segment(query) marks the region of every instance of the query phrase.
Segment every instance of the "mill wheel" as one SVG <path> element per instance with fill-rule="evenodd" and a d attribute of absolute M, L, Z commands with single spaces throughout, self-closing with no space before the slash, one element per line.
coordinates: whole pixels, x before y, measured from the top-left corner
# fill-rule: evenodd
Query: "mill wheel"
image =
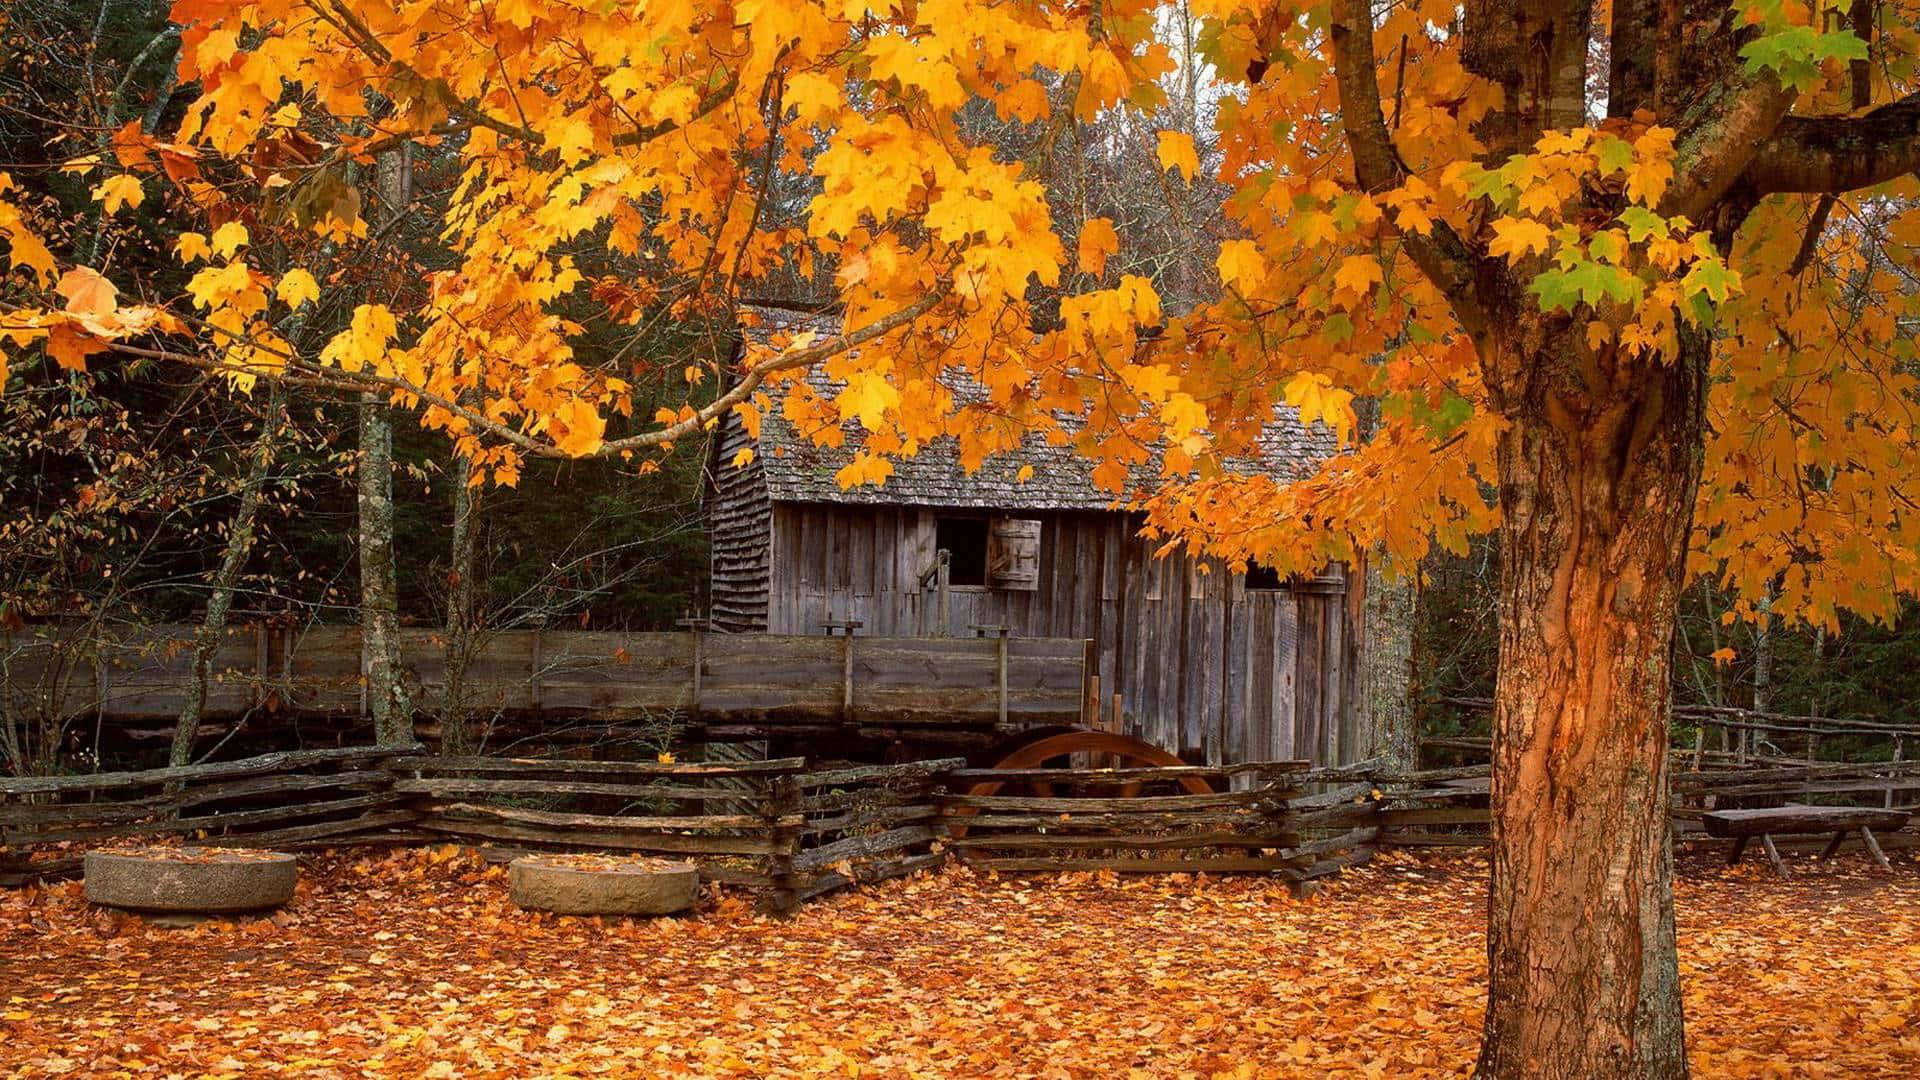
<path fill-rule="evenodd" d="M 1011 770 L 1033 770 L 1047 767 L 1049 763 L 1077 753 L 1102 753 L 1118 760 L 1118 767 L 1183 766 L 1186 762 L 1159 747 L 1119 733 L 1085 730 L 1075 730 L 1048 736 L 1020 747 L 1004 756 L 993 768 Z M 1023 777 L 1018 779 L 981 781 L 967 792 L 973 796 L 989 796 L 1001 793 L 1009 784 L 1024 784 L 1029 793 L 1043 797 L 1054 797 L 1057 784 L 1042 777 Z M 1186 775 L 1172 778 L 1188 794 L 1211 794 L 1215 790 L 1205 777 Z M 1144 783 L 1139 779 L 1127 778 L 1106 782 L 1115 796 L 1129 797 L 1139 794 Z M 949 825 L 950 834 L 957 837 L 966 835 L 965 825 Z"/>

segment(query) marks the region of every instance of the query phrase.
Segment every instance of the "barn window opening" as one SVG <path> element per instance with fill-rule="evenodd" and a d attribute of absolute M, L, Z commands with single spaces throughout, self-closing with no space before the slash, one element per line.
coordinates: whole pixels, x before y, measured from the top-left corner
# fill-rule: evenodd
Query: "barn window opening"
<path fill-rule="evenodd" d="M 985 586 L 987 581 L 989 522 L 983 518 L 937 518 L 936 523 L 936 547 L 950 552 L 949 583 L 956 586 Z"/>
<path fill-rule="evenodd" d="M 1245 586 L 1248 590 L 1278 590 L 1284 587 L 1285 579 L 1275 567 L 1258 563 L 1250 563 L 1246 571 Z"/>

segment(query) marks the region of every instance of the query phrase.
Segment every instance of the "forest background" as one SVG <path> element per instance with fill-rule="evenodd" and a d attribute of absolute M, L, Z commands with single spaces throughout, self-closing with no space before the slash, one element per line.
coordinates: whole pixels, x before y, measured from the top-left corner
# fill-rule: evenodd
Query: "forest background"
<path fill-rule="evenodd" d="M 118 628 L 158 622 L 202 624 L 217 592 L 229 593 L 228 622 L 357 622 L 364 612 L 359 578 L 369 536 L 360 523 L 363 402 L 299 385 L 235 395 L 220 378 L 185 367 L 102 357 L 77 373 L 32 350 L 13 358 L 0 399 L 0 626 L 59 623 L 82 628 L 69 646 Z M 390 425 L 393 515 L 387 542 L 400 624 L 508 629 L 547 625 L 661 631 L 703 611 L 708 559 L 700 498 L 712 455 L 704 437 L 645 461 L 528 459 L 514 486 L 471 487 L 446 436 L 404 422 Z M 171 129 L 196 93 L 177 79 L 179 36 L 163 0 L 51 0 L 10 6 L 0 16 L 0 159 L 49 242 L 93 254 L 161 296 L 181 294 L 193 272 L 177 256 L 182 241 L 162 200 L 102 199 L 97 175 L 60 168 L 130 121 L 150 132 Z M 1674 703 L 1920 724 L 1920 704 L 1902 686 L 1920 661 L 1920 608 L 1908 600 L 1890 625 L 1842 614 L 1837 629 L 1730 619 L 1731 599 L 1705 578 L 1686 591 L 1673 665 Z M 1125 271 L 1149 278 L 1172 311 L 1203 302 L 1217 285 L 1210 245 L 1192 240 L 1222 233 L 1220 194 L 1205 182 L 1171 183 L 1156 157 L 1156 131 L 1189 133 L 1204 164 L 1217 160 L 1209 105 L 1188 64 L 1168 80 L 1168 103 L 1151 116 L 1112 115 L 1076 128 L 1077 145 L 1039 149 L 1075 158 L 1075 171 L 1059 193 L 1117 222 Z M 1490 697 L 1496 668 L 1498 559 L 1493 543 L 1479 539 L 1466 555 L 1429 554 L 1407 617 L 1414 625 L 1410 667 L 1414 718 L 1426 736 L 1485 735 L 1486 712 L 1459 702 Z M 670 373 L 717 364 L 739 330 L 722 319 L 662 313 L 638 325 L 591 332 L 578 344 L 588 367 L 620 354 L 638 370 Z M 439 259 L 434 204 L 455 179 L 427 151 L 409 162 L 410 214 L 392 223 L 392 246 L 420 267 Z M 92 768 L 98 760 L 84 739 L 68 732 L 7 768 Z M 331 289 L 306 314 L 309 339 L 323 340 L 347 324 L 358 295 Z M 635 415 L 688 399 L 671 375 L 635 389 Z M 1002 121 L 983 109 L 976 122 L 1001 127 L 994 138 L 1032 154 L 1039 127 Z M 806 307 L 810 285 L 797 279 L 776 301 Z M 369 171 L 352 197 L 375 203 L 380 179 Z M 793 190 L 790 211 L 809 193 Z"/>

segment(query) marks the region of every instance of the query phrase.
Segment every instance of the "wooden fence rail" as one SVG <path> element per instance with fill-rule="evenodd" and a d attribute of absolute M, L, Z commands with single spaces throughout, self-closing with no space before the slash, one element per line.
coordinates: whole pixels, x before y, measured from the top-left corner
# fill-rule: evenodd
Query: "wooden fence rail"
<path fill-rule="evenodd" d="M 357 748 L 283 752 L 230 762 L 139 771 L 72 776 L 0 779 L 0 887 L 77 871 L 81 861 L 80 845 L 119 840 L 200 839 L 231 845 L 296 849 L 364 839 L 414 820 L 392 788 L 395 775 L 387 766 L 412 750 Z"/>
<path fill-rule="evenodd" d="M 1019 727 L 1078 721 L 1084 707 L 1086 641 L 1049 638 L 982 639 L 600 632 L 535 630 L 489 633 L 466 671 L 467 707 L 478 714 L 590 714 L 615 718 L 664 713 L 715 737 L 754 738 L 772 733 L 858 729 L 881 737 L 965 730 L 991 733 L 1004 723 Z M 191 660 L 194 626 L 156 624 L 79 647 L 59 638 L 58 626 L 0 632 L 0 706 L 54 715 L 95 717 L 118 724 L 163 723 L 179 715 Z M 229 629 L 213 657 L 214 678 L 204 716 L 230 719 L 254 711 L 363 716 L 365 686 L 359 630 L 346 626 L 282 627 L 253 626 Z M 445 695 L 443 634 L 413 627 L 401 630 L 399 650 L 419 701 L 430 704 Z"/>
<path fill-rule="evenodd" d="M 941 865 L 950 857 L 1006 872 L 1089 869 L 1129 872 L 1268 872 L 1301 882 L 1370 857 L 1379 833 L 1340 798 L 1300 796 L 1306 762 L 1112 769 L 969 770 L 960 758 L 812 769 L 800 758 L 734 763 L 680 763 L 454 757 L 369 748 L 278 753 L 221 764 L 55 778 L 0 779 L 0 886 L 72 874 L 89 844 L 181 837 L 208 844 L 301 848 L 336 844 L 464 842 L 534 850 L 612 849 L 688 858 L 707 880 L 755 888 L 778 909 L 853 883 L 871 882 Z"/>
<path fill-rule="evenodd" d="M 1892 794 L 1920 790 L 1920 761 L 1753 764 L 1741 768 L 1729 762 L 1696 771 L 1685 768 L 1685 754 L 1676 751 L 1675 770 L 1670 779 L 1670 807 L 1676 839 L 1701 837 L 1701 815 L 1712 809 L 1778 806 L 1795 803 L 1887 808 L 1920 811 L 1909 799 L 1894 800 Z M 1470 846 L 1486 844 L 1489 819 L 1489 766 L 1481 765 L 1392 776 L 1378 775 L 1371 781 L 1380 794 L 1374 801 L 1384 844 L 1395 846 Z M 1888 847 L 1920 847 L 1920 820 L 1882 839 Z M 1816 840 L 1791 842 L 1798 847 L 1812 846 Z"/>

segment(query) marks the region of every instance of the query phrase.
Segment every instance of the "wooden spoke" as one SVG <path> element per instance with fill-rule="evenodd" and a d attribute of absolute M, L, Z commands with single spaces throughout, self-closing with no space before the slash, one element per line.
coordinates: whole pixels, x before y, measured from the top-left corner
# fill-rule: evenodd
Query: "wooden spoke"
<path fill-rule="evenodd" d="M 1187 764 L 1176 756 L 1156 746 L 1119 733 L 1088 730 L 1075 730 L 1048 736 L 1014 750 L 994 765 L 996 769 L 1031 771 L 1052 761 L 1080 753 L 1104 754 L 1118 761 L 1120 766 L 1182 766 Z M 1204 776 L 1182 775 L 1173 779 L 1190 795 L 1212 795 L 1216 789 Z M 1118 774 L 1108 783 L 1117 790 L 1118 797 L 1129 798 L 1139 794 L 1142 783 L 1138 778 Z M 988 780 L 976 784 L 966 793 L 971 796 L 990 796 L 1000 793 L 1010 781 Z M 1026 784 L 1035 796 L 1049 797 L 1054 794 L 1054 784 L 1043 778 L 1026 777 Z M 1074 778 L 1083 782 L 1100 783 L 1099 770 L 1075 769 Z M 953 824 L 948 831 L 956 838 L 966 836 L 966 826 Z"/>

